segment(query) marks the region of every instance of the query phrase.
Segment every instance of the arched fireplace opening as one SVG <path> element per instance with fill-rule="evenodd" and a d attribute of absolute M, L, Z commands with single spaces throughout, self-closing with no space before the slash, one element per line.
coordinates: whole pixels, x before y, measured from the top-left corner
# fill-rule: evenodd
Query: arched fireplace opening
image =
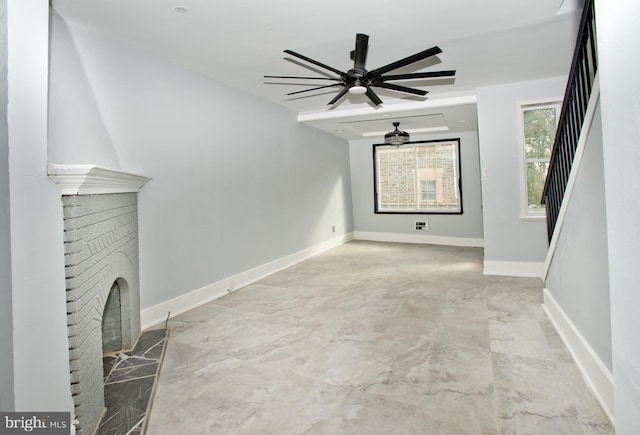
<path fill-rule="evenodd" d="M 122 323 L 121 296 L 120 285 L 117 279 L 111 287 L 105 306 L 102 319 L 102 339 L 103 355 L 108 355 L 122 350 Z"/>

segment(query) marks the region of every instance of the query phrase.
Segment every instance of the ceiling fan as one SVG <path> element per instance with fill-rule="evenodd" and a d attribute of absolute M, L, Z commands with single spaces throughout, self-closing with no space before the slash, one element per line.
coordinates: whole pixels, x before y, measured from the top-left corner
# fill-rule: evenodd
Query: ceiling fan
<path fill-rule="evenodd" d="M 378 87 L 406 93 L 424 96 L 428 91 L 412 88 L 391 83 L 393 81 L 454 76 L 456 71 L 450 70 L 390 75 L 384 74 L 443 52 L 436 46 L 373 70 L 366 70 L 365 65 L 368 48 L 369 35 L 358 33 L 356 37 L 355 49 L 350 54 L 354 64 L 353 68 L 345 72 L 332 67 L 290 50 L 283 50 L 288 54 L 332 72 L 339 77 L 309 77 L 287 76 L 275 76 L 265 75 L 264 78 L 296 79 L 307 80 L 328 80 L 337 82 L 331 84 L 289 93 L 285 95 L 293 95 L 333 87 L 343 86 L 341 90 L 327 105 L 332 105 L 339 101 L 346 93 L 355 94 L 365 94 L 376 106 L 383 103 L 371 87 Z"/>

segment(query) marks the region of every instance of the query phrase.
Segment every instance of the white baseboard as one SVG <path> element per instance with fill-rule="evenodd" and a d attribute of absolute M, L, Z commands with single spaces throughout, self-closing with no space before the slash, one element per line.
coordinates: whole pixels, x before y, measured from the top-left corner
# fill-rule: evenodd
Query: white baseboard
<path fill-rule="evenodd" d="M 547 289 L 543 290 L 544 299 L 543 308 L 574 359 L 587 383 L 594 393 L 611 422 L 614 423 L 614 390 L 612 374 L 593 350 Z"/>
<path fill-rule="evenodd" d="M 144 330 L 163 322 L 167 319 L 168 312 L 173 317 L 228 294 L 227 285 L 229 280 L 234 280 L 234 291 L 257 281 L 265 277 L 334 247 L 338 246 L 353 239 L 353 232 L 331 239 L 303 250 L 237 274 L 153 306 L 141 310 L 141 328 Z"/>
<path fill-rule="evenodd" d="M 493 261 L 485 260 L 484 263 L 483 275 L 515 276 L 513 277 L 535 277 L 540 278 L 542 275 L 544 267 L 544 262 L 520 262 L 498 261 Z"/>
<path fill-rule="evenodd" d="M 354 240 L 361 240 L 385 242 L 407 243 L 424 244 L 430 244 L 454 246 L 475 247 L 483 247 L 483 238 L 465 238 L 441 236 L 437 236 L 425 234 L 413 234 L 393 233 L 354 231 Z"/>

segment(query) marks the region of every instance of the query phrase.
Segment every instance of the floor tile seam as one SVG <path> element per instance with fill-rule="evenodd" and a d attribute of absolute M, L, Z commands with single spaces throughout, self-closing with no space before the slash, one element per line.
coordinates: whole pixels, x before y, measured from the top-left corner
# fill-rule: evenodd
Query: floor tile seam
<path fill-rule="evenodd" d="M 513 357 L 521 358 L 527 360 L 540 363 L 553 363 L 556 367 L 559 365 L 566 365 L 571 366 L 575 365 L 575 362 L 571 361 L 566 362 L 553 360 L 554 359 L 542 358 L 536 357 L 528 355 L 524 355 L 513 353 L 508 353 L 501 351 L 497 351 L 491 350 L 492 358 L 492 365 L 493 363 L 493 355 L 501 355 L 508 358 Z"/>
<path fill-rule="evenodd" d="M 159 359 L 155 360 L 152 361 L 154 362 L 148 362 L 150 363 L 131 365 L 129 366 L 116 368 L 112 369 L 112 372 L 117 372 L 121 371 L 134 370 L 141 367 L 145 367 L 155 365 L 159 363 Z"/>
<path fill-rule="evenodd" d="M 502 408 L 502 402 L 500 399 L 500 392 L 496 385 L 496 381 L 493 360 L 491 365 L 493 374 L 493 387 L 492 397 L 493 419 L 497 431 L 499 429 L 498 422 L 501 413 L 500 411 Z"/>

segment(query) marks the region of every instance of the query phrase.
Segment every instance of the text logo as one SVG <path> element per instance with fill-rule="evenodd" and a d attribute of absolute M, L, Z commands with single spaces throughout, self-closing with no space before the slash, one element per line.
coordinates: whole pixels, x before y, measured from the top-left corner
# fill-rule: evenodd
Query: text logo
<path fill-rule="evenodd" d="M 70 412 L 0 412 L 0 435 L 28 434 L 47 435 L 69 435 L 71 430 L 70 423 Z"/>

